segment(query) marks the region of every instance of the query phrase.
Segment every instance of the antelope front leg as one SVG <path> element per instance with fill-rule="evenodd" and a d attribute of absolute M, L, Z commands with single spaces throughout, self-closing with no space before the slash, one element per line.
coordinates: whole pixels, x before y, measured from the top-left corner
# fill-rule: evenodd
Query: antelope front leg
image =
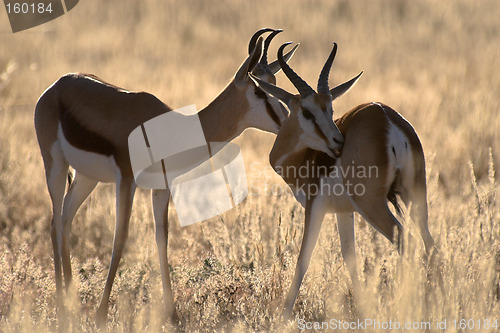
<path fill-rule="evenodd" d="M 366 308 L 362 294 L 361 285 L 359 281 L 356 258 L 355 245 L 354 220 L 354 212 L 349 213 L 337 213 L 337 218 L 338 230 L 340 239 L 342 256 L 349 272 L 351 280 L 353 297 L 356 305 L 356 312 L 358 317 L 363 318 L 366 316 L 362 315 L 366 312 Z"/>
<path fill-rule="evenodd" d="M 171 285 L 169 273 L 168 258 L 168 211 L 170 195 L 169 189 L 165 190 L 152 190 L 152 198 L 156 231 L 156 239 L 160 262 L 163 290 L 164 304 L 166 316 L 172 323 L 177 324 L 179 320 L 176 310 Z"/>
<path fill-rule="evenodd" d="M 305 211 L 305 222 L 303 238 L 296 268 L 292 283 L 284 305 L 283 318 L 288 321 L 291 318 L 293 307 L 301 285 L 301 283 L 310 263 L 311 256 L 317 241 L 321 227 L 326 211 L 326 207 L 324 201 L 319 197 L 315 197 L 307 200 Z"/>
<path fill-rule="evenodd" d="M 338 230 L 340 239 L 342 256 L 347 267 L 349 272 L 354 292 L 354 294 L 359 294 L 360 289 L 360 285 L 358 277 L 355 248 L 354 220 L 354 213 L 337 213 L 337 218 Z"/>
<path fill-rule="evenodd" d="M 113 283 L 117 270 L 119 262 L 121 258 L 128 235 L 128 230 L 134 193 L 135 193 L 136 186 L 133 179 L 118 179 L 116 187 L 116 222 L 112 257 L 102 299 L 96 314 L 96 325 L 100 328 L 104 327 L 107 319 L 108 305 L 109 298 Z"/>

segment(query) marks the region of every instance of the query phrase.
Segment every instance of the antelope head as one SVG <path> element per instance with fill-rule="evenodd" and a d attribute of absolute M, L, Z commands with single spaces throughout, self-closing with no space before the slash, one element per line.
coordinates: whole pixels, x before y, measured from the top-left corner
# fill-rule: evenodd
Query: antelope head
<path fill-rule="evenodd" d="M 278 61 L 283 71 L 299 92 L 299 94 L 294 95 L 278 87 L 255 76 L 251 76 L 265 92 L 277 98 L 287 106 L 291 115 L 284 121 L 278 135 L 278 140 L 280 136 L 289 138 L 296 137 L 301 145 L 327 154 L 332 157 L 339 157 L 342 151 L 344 139 L 340 131 L 333 120 L 333 113 L 332 102 L 351 88 L 361 76 L 362 72 L 354 78 L 332 89 L 329 88 L 328 81 L 329 73 L 337 51 L 337 44 L 334 43 L 332 50 L 320 73 L 316 92 L 288 66 L 283 56 L 283 49 L 292 42 L 282 44 L 278 51 Z"/>
<path fill-rule="evenodd" d="M 280 29 L 276 30 L 268 28 L 264 28 L 256 32 L 252 37 L 249 43 L 249 56 L 243 63 L 238 70 L 234 78 L 232 94 L 235 96 L 241 96 L 248 101 L 248 105 L 244 117 L 245 126 L 259 129 L 277 134 L 277 133 L 283 122 L 288 116 L 288 112 L 276 98 L 265 94 L 250 77 L 250 74 L 258 78 L 264 82 L 275 84 L 276 80 L 275 76 L 281 69 L 281 63 L 285 63 L 291 59 L 297 49 L 298 45 L 283 56 L 281 61 L 276 60 L 268 64 L 267 54 L 270 43 L 275 36 L 283 31 Z M 271 32 L 264 42 L 261 34 Z"/>

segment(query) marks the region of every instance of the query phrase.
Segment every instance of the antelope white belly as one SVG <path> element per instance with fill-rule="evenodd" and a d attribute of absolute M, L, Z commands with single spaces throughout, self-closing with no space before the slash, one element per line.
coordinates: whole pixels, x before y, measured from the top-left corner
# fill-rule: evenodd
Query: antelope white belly
<path fill-rule="evenodd" d="M 60 125 L 58 126 L 58 141 L 53 144 L 59 144 L 66 160 L 76 171 L 90 178 L 103 182 L 116 182 L 117 177 L 119 174 L 119 169 L 117 166 L 113 157 L 90 152 L 79 149 L 71 145 L 66 139 Z"/>
<path fill-rule="evenodd" d="M 339 168 L 340 172 L 332 173 L 328 176 L 322 177 L 320 180 L 320 186 L 323 190 L 321 195 L 328 201 L 328 212 L 333 213 L 350 212 L 354 210 L 348 195 L 353 189 L 351 188 L 346 188 L 343 184 L 341 176 L 342 172 L 340 163 L 342 159 L 338 158 L 335 165 L 336 168 Z"/>

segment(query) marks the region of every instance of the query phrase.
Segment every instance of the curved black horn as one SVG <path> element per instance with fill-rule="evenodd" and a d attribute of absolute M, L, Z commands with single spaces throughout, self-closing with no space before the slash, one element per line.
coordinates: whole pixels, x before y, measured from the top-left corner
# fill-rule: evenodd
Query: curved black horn
<path fill-rule="evenodd" d="M 269 28 L 263 28 L 254 33 L 249 43 L 248 51 L 249 55 L 254 49 L 256 45 L 258 38 L 263 34 L 267 32 L 274 31 L 276 30 Z"/>
<path fill-rule="evenodd" d="M 337 45 L 335 42 L 332 50 L 322 70 L 318 80 L 318 88 L 317 86 L 318 93 L 330 94 L 329 86 L 328 83 L 329 73 L 337 51 Z"/>
<path fill-rule="evenodd" d="M 260 63 L 262 66 L 267 67 L 268 65 L 267 58 L 267 54 L 269 46 L 273 38 L 278 34 L 284 31 L 282 30 L 284 29 L 276 29 L 278 30 L 274 30 L 265 40 L 263 53 Z"/>
<path fill-rule="evenodd" d="M 299 92 L 302 97 L 305 97 L 316 92 L 302 79 L 294 72 L 286 62 L 283 57 L 283 51 L 286 46 L 293 42 L 287 42 L 280 47 L 278 51 L 278 60 L 282 70 Z"/>

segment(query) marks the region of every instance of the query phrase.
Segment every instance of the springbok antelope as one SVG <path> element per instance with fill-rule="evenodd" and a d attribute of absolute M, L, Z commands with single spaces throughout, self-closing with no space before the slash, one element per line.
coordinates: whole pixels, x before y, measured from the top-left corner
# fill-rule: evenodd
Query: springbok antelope
<path fill-rule="evenodd" d="M 106 321 L 109 298 L 112 286 L 128 235 L 128 229 L 133 199 L 136 187 L 131 167 L 128 146 L 128 134 L 146 121 L 171 110 L 168 106 L 149 93 L 128 91 L 105 82 L 91 74 L 67 74 L 60 78 L 44 92 L 37 102 L 34 119 L 37 136 L 45 168 L 47 184 L 52 203 L 51 237 L 53 247 L 58 308 L 63 308 L 63 293 L 62 270 L 64 274 L 66 289 L 70 286 L 72 279 L 70 260 L 69 238 L 72 221 L 78 209 L 99 182 L 116 183 L 116 221 L 112 257 L 102 298 L 96 314 L 96 323 L 101 327 Z M 282 121 L 286 120 L 287 112 L 277 99 L 267 97 L 248 76 L 251 72 L 267 82 L 275 82 L 274 74 L 280 70 L 278 61 L 268 64 L 266 54 L 271 39 L 282 30 L 262 29 L 254 34 L 249 45 L 249 55 L 237 71 L 234 78 L 222 92 L 207 106 L 199 112 L 199 117 L 207 142 L 229 142 L 250 127 L 277 134 Z M 174 322 L 178 322 L 170 282 L 167 252 L 168 230 L 168 209 L 170 194 L 168 190 L 152 190 L 156 240 L 159 253 L 166 316 Z M 65 196 L 66 176 L 70 165 L 75 169 L 75 176 Z M 262 33 L 273 31 L 266 39 L 263 50 Z M 298 45 L 284 57 L 288 62 Z"/>
<path fill-rule="evenodd" d="M 328 86 L 328 73 L 323 70 L 318 83 L 317 93 L 304 81 L 294 73 L 286 63 L 281 62 L 282 70 L 289 78 L 293 72 L 300 95 L 293 95 L 282 89 L 257 78 L 253 78 L 263 90 L 284 102 L 290 110 L 290 117 L 283 122 L 270 154 L 270 162 L 275 171 L 283 178 L 305 210 L 305 222 L 303 238 L 294 276 L 284 307 L 284 318 L 290 318 L 301 283 L 309 265 L 325 214 L 329 212 L 336 213 L 341 245 L 341 252 L 346 263 L 355 292 L 359 287 L 354 241 L 354 220 L 353 213 L 357 212 L 393 243 L 394 229 L 402 230 L 402 226 L 388 208 L 387 201 L 391 202 L 399 214 L 398 194 L 407 207 L 412 203 L 411 217 L 417 224 L 428 255 L 434 246 L 434 241 L 428 230 L 428 219 L 424 154 L 418 136 L 409 122 L 393 109 L 381 103 L 368 103 L 356 107 L 335 121 L 334 131 L 324 133 L 327 138 L 334 138 L 343 146 L 341 154 L 337 151 L 334 157 L 320 149 L 322 142 L 318 142 L 315 149 L 308 141 L 308 133 L 318 127 L 317 117 L 333 117 L 332 102 L 352 87 L 362 74 L 330 90 Z M 278 51 L 278 62 L 282 57 L 284 44 Z M 336 43 L 328 61 L 332 61 L 337 47 Z M 307 167 L 308 173 L 296 172 Z"/>

